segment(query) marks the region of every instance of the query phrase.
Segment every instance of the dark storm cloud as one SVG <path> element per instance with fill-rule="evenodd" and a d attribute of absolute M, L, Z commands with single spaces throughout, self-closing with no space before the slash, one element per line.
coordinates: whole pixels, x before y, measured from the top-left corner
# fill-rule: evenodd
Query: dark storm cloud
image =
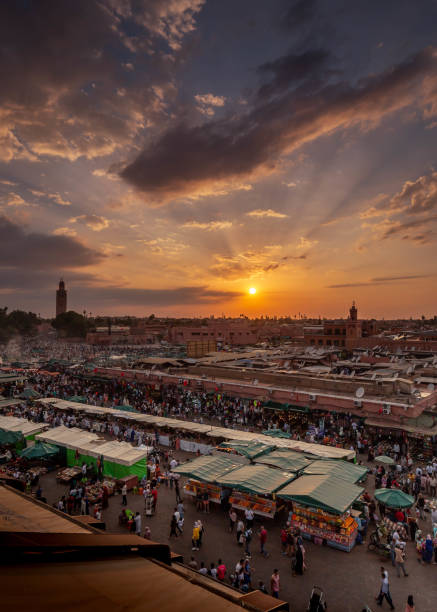
<path fill-rule="evenodd" d="M 384 277 L 376 277 L 369 280 L 371 281 L 365 282 L 349 283 L 330 285 L 326 287 L 329 288 L 334 289 L 341 288 L 358 287 L 373 286 L 384 285 L 382 284 L 401 281 L 406 281 L 433 277 L 435 275 L 428 274 L 424 275 L 404 275 Z"/>
<path fill-rule="evenodd" d="M 98 288 L 90 287 L 76 290 L 87 303 L 95 302 L 103 307 L 106 306 L 172 306 L 206 304 L 215 304 L 234 299 L 243 295 L 239 292 L 233 291 L 223 291 L 213 290 L 205 286 L 188 286 L 170 289 L 144 289 L 120 287 L 108 287 Z"/>
<path fill-rule="evenodd" d="M 265 63 L 258 68 L 258 72 L 262 75 L 269 75 L 270 81 L 261 86 L 258 92 L 259 98 L 264 98 L 284 92 L 292 85 L 306 79 L 313 81 L 318 77 L 327 63 L 330 54 L 326 51 L 322 49 L 317 49 L 313 50 L 309 50 L 301 54 L 289 54 L 270 62 Z"/>
<path fill-rule="evenodd" d="M 318 0 L 293 0 L 289 3 L 290 5 L 283 16 L 283 25 L 290 29 L 295 29 L 304 26 L 313 20 L 315 16 L 317 8 Z"/>
<path fill-rule="evenodd" d="M 402 276 L 402 275 L 397 276 L 385 277 L 376 277 L 371 279 L 372 282 L 386 282 L 404 280 L 411 280 L 424 278 L 428 278 L 433 275 L 426 274 L 424 275 L 406 275 Z"/>
<path fill-rule="evenodd" d="M 433 48 L 427 48 L 388 70 L 359 81 L 355 86 L 342 82 L 325 86 L 316 92 L 308 94 L 297 90 L 254 105 L 246 114 L 210 121 L 198 126 L 180 124 L 170 129 L 150 145 L 121 172 L 121 176 L 138 189 L 149 194 L 159 202 L 180 196 L 204 193 L 216 183 L 227 185 L 272 172 L 281 154 L 289 153 L 306 143 L 337 130 L 357 125 L 372 127 L 387 115 L 419 101 L 422 105 L 432 102 L 426 96 L 431 90 L 429 83 L 436 75 L 436 56 Z M 421 85 L 426 76 L 427 80 L 426 92 Z"/>
<path fill-rule="evenodd" d="M 3 268 L 10 269 L 25 267 L 39 270 L 71 268 L 87 266 L 101 262 L 104 257 L 101 253 L 84 245 L 76 239 L 66 236 L 53 236 L 35 232 L 27 233 L 18 225 L 12 222 L 4 216 L 0 216 L 0 278 Z"/>

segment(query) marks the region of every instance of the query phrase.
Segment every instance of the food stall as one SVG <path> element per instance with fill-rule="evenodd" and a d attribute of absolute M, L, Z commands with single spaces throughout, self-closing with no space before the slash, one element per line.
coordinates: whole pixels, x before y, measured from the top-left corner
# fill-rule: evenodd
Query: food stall
<path fill-rule="evenodd" d="M 275 446 L 256 441 L 242 441 L 232 440 L 230 441 L 226 441 L 217 446 L 217 451 L 240 455 L 250 460 L 254 460 L 274 450 Z"/>
<path fill-rule="evenodd" d="M 135 473 L 141 479 L 147 472 L 147 449 L 139 449 L 126 442 L 108 441 L 93 433 L 83 431 L 77 428 L 68 428 L 61 426 L 37 435 L 36 440 L 42 440 L 66 448 L 67 467 L 80 466 L 85 463 L 97 469 L 100 465 L 103 475 L 115 478 L 121 478 Z"/>
<path fill-rule="evenodd" d="M 232 494 L 228 500 L 234 508 L 238 510 L 243 510 L 252 509 L 255 514 L 266 517 L 273 518 L 278 510 L 277 503 L 275 499 L 275 493 L 296 478 L 296 473 L 283 471 L 275 468 L 264 465 L 246 465 L 221 476 L 216 479 L 218 485 L 232 489 Z"/>
<path fill-rule="evenodd" d="M 315 459 L 315 457 L 309 458 L 301 453 L 285 449 L 277 449 L 253 460 L 255 464 L 263 464 L 282 469 L 291 472 L 299 472 L 311 464 Z"/>
<path fill-rule="evenodd" d="M 320 460 L 320 459 L 310 463 L 303 471 L 303 475 L 329 475 L 343 479 L 354 484 L 360 483 L 366 479 L 368 471 L 367 467 L 358 465 L 342 460 Z"/>
<path fill-rule="evenodd" d="M 42 431 L 48 427 L 47 425 L 40 423 L 35 423 L 26 419 L 9 416 L 0 416 L 0 428 L 6 431 L 17 432 L 21 432 L 26 440 L 34 440 L 36 434 Z"/>
<path fill-rule="evenodd" d="M 278 492 L 278 498 L 293 502 L 292 526 L 298 528 L 303 536 L 320 544 L 324 542 L 329 546 L 349 552 L 355 544 L 358 527 L 357 523 L 351 515 L 350 510 L 353 503 L 362 493 L 364 489 L 341 478 L 327 474 L 325 475 L 304 475 L 287 485 Z"/>
<path fill-rule="evenodd" d="M 180 465 L 175 468 L 173 472 L 180 475 L 189 477 L 189 479 L 183 488 L 186 495 L 195 497 L 199 490 L 203 493 L 207 490 L 210 502 L 221 503 L 221 487 L 214 483 L 218 477 L 228 473 L 238 468 L 242 465 L 242 458 L 233 457 L 228 455 L 216 454 L 218 455 L 202 456 Z"/>

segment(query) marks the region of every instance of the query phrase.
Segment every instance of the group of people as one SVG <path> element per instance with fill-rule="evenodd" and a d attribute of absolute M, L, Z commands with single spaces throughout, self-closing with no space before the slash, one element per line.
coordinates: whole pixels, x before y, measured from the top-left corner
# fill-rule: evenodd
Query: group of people
<path fill-rule="evenodd" d="M 256 587 L 252 583 L 252 574 L 253 570 L 250 557 L 246 555 L 245 557 L 239 559 L 236 564 L 234 571 L 229 572 L 223 560 L 219 558 L 217 564 L 211 562 L 208 568 L 203 560 L 199 564 L 193 555 L 188 563 L 189 567 L 197 571 L 201 574 L 212 578 L 221 582 L 225 582 L 226 578 L 232 586 L 246 593 L 255 588 L 266 594 L 269 593 L 268 589 L 263 581 L 258 581 Z M 270 594 L 275 598 L 279 598 L 280 586 L 280 581 L 279 570 L 275 568 L 272 573 L 270 580 Z"/>

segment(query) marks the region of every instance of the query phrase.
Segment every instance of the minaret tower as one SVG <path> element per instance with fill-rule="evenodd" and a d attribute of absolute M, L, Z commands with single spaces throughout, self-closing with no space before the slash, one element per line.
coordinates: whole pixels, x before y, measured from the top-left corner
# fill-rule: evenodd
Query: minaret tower
<path fill-rule="evenodd" d="M 65 289 L 65 283 L 61 277 L 59 284 L 59 288 L 56 292 L 56 316 L 66 312 L 67 310 L 67 293 Z"/>
<path fill-rule="evenodd" d="M 350 319 L 353 321 L 357 321 L 357 316 L 358 312 L 355 303 L 355 301 L 353 301 L 352 306 L 350 309 Z"/>

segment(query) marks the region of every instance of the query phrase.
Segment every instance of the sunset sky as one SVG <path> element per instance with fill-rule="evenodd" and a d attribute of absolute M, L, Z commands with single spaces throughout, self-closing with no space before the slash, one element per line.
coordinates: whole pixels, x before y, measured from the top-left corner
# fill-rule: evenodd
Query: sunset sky
<path fill-rule="evenodd" d="M 0 305 L 54 315 L 54 292 L 61 275 L 67 284 L 69 308 L 98 314 L 167 315 L 270 314 L 343 316 L 355 298 L 360 316 L 388 318 L 437 314 L 437 3 L 433 0 L 92 0 L 2 0 L 0 10 Z"/>

